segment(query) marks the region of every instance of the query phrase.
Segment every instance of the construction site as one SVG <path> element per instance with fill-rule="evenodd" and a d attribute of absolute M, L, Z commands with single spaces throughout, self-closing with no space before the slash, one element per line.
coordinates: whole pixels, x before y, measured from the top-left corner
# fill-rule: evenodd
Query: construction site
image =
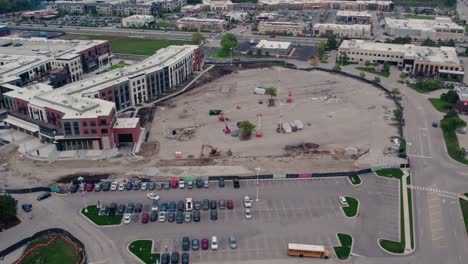
<path fill-rule="evenodd" d="M 340 163 L 338 167 L 355 168 L 388 163 L 388 159 L 395 159 L 398 150 L 395 146 L 394 137 L 398 135 L 396 123 L 393 119 L 394 104 L 383 92 L 368 84 L 349 78 L 324 72 L 295 70 L 279 67 L 239 70 L 198 87 L 183 95 L 165 102 L 157 107 L 156 115 L 151 126 L 148 143 L 157 142 L 158 150 L 152 153 L 153 158 L 164 160 L 180 160 L 180 165 L 197 165 L 189 160 L 209 160 L 221 165 L 240 165 L 262 160 L 261 166 L 268 168 L 279 161 L 286 162 L 291 159 L 306 163 L 310 160 L 321 161 L 328 166 Z M 310 170 L 306 165 L 303 170 Z"/>

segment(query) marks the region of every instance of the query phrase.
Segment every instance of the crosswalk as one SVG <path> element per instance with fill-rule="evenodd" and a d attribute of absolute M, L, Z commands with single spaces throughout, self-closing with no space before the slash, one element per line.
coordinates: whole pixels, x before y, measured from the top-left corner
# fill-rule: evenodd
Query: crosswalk
<path fill-rule="evenodd" d="M 411 189 L 425 191 L 430 192 L 437 193 L 441 195 L 446 196 L 450 198 L 459 198 L 461 195 L 459 193 L 451 192 L 446 190 L 442 190 L 437 188 L 431 187 L 417 186 L 409 185 L 407 186 Z"/>

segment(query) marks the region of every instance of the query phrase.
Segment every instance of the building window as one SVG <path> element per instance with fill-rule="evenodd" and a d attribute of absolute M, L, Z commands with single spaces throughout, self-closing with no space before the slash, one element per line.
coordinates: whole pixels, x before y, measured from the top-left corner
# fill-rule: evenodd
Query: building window
<path fill-rule="evenodd" d="M 96 122 L 95 121 L 91 121 L 90 124 L 91 127 L 95 127 L 96 126 Z"/>
<path fill-rule="evenodd" d="M 105 119 L 100 119 L 100 126 L 106 126 L 107 124 L 107 123 Z"/>
<path fill-rule="evenodd" d="M 97 134 L 97 130 L 95 129 L 91 129 L 91 134 Z"/>
<path fill-rule="evenodd" d="M 64 125 L 64 129 L 65 135 L 72 135 L 72 133 L 71 124 L 68 122 L 64 122 L 63 125 Z"/>
<path fill-rule="evenodd" d="M 101 133 L 103 134 L 107 134 L 108 133 L 108 129 L 101 129 Z"/>
<path fill-rule="evenodd" d="M 79 125 L 79 122 L 73 122 L 73 125 L 74 135 L 80 135 L 80 132 L 79 127 L 80 129 Z"/>
<path fill-rule="evenodd" d="M 87 127 L 87 122 L 85 121 L 83 122 L 82 123 L 83 127 Z"/>
<path fill-rule="evenodd" d="M 89 134 L 89 130 L 88 129 L 84 129 L 84 133 L 85 135 Z"/>

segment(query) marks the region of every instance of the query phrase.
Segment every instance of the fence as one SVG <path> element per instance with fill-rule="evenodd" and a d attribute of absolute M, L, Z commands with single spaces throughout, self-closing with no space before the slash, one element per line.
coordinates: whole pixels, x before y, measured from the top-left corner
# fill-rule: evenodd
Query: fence
<path fill-rule="evenodd" d="M 36 233 L 32 236 L 24 239 L 20 241 L 1 251 L 0 252 L 0 259 L 20 248 L 24 246 L 28 243 L 44 235 L 61 234 L 67 237 L 74 243 L 78 246 L 82 259 L 81 263 L 87 263 L 87 258 L 85 249 L 85 245 L 82 242 L 67 231 L 59 228 L 50 228 L 52 229 L 47 229 Z"/>
<path fill-rule="evenodd" d="M 20 189 L 4 189 L 0 190 L 0 192 L 12 194 L 32 193 L 35 192 L 50 192 L 52 188 L 48 187 L 32 187 L 34 188 Z"/>

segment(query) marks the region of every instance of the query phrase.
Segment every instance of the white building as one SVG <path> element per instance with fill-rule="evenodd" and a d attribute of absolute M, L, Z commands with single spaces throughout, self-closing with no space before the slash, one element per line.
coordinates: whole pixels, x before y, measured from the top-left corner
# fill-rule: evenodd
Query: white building
<path fill-rule="evenodd" d="M 343 37 L 363 39 L 370 39 L 372 35 L 371 25 L 354 24 L 355 25 L 339 24 L 323 24 L 317 23 L 319 24 L 314 24 L 313 28 L 313 32 L 314 36 L 318 37 L 322 35 L 329 36 L 334 35 L 338 37 Z"/>
<path fill-rule="evenodd" d="M 365 11 L 346 11 L 341 10 L 336 12 L 336 21 L 339 22 L 357 24 L 370 24 L 371 22 L 372 16 L 369 12 Z"/>
<path fill-rule="evenodd" d="M 344 40 L 339 47 L 339 54 L 345 54 L 351 62 L 368 62 L 390 63 L 404 68 L 405 71 L 411 72 L 416 75 L 431 76 L 449 75 L 454 76 L 464 75 L 464 71 L 456 52 L 455 48 L 451 47 L 432 47 L 418 46 L 410 44 L 400 44 L 380 43 L 354 39 L 352 40 Z"/>
<path fill-rule="evenodd" d="M 198 13 L 202 11 L 203 11 L 204 6 L 201 4 L 198 4 L 194 5 L 187 5 L 182 7 L 181 10 L 182 13 Z"/>
<path fill-rule="evenodd" d="M 122 19 L 122 26 L 125 27 L 135 27 L 137 28 L 145 26 L 155 22 L 155 20 L 154 16 L 148 15 L 132 15 L 134 16 L 127 17 Z"/>
<path fill-rule="evenodd" d="M 456 24 L 448 17 L 437 17 L 433 20 L 413 19 L 401 19 L 385 18 L 385 29 L 387 34 L 394 36 L 408 36 L 414 39 L 423 40 L 429 38 L 435 41 L 441 40 L 446 41 L 452 39 L 455 41 L 464 41 L 464 27 Z"/>
<path fill-rule="evenodd" d="M 291 42 L 270 41 L 266 40 L 260 40 L 260 42 L 255 46 L 255 50 L 254 54 L 263 55 L 288 55 L 291 49 Z"/>
<path fill-rule="evenodd" d="M 179 19 L 176 24 L 178 29 L 185 30 L 210 31 L 208 32 L 222 32 L 227 24 L 227 21 L 223 20 L 216 19 L 200 18 L 189 17 L 186 17 Z"/>
<path fill-rule="evenodd" d="M 258 28 L 257 28 L 260 33 L 267 34 L 283 34 L 296 36 L 303 35 L 305 28 L 305 24 L 301 22 L 297 22 L 277 21 L 262 21 L 258 24 Z"/>
<path fill-rule="evenodd" d="M 211 11 L 225 11 L 232 10 L 233 6 L 233 4 L 231 0 L 203 0 L 202 2 L 206 9 L 210 10 Z"/>

